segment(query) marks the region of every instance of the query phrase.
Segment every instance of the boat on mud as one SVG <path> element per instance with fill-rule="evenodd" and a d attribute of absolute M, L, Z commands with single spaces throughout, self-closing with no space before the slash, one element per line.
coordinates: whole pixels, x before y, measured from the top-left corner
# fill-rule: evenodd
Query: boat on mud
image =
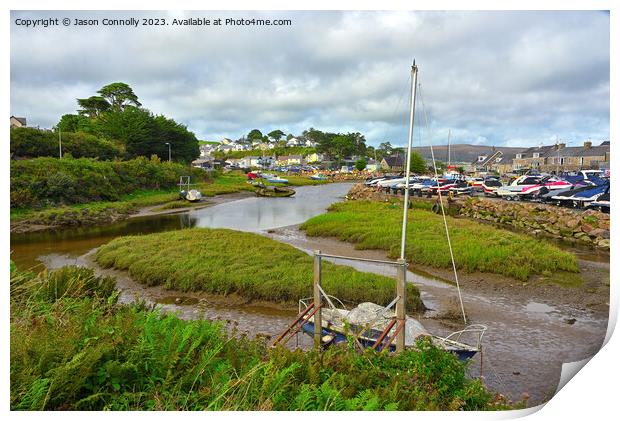
<path fill-rule="evenodd" d="M 190 176 L 181 176 L 178 184 L 180 189 L 179 192 L 179 199 L 186 200 L 190 202 L 198 202 L 202 200 L 202 196 L 201 192 L 195 189 L 190 189 L 189 186 L 191 185 L 190 180 Z"/>
<path fill-rule="evenodd" d="M 264 197 L 289 197 L 295 195 L 295 190 L 289 187 L 279 186 L 266 186 L 262 184 L 257 184 L 255 192 L 257 196 Z"/>
<path fill-rule="evenodd" d="M 412 179 L 410 168 L 413 138 L 413 129 L 417 79 L 417 69 L 415 62 L 411 68 L 411 99 L 410 126 L 404 179 L 400 176 L 367 181 L 367 185 L 374 185 L 379 189 L 384 189 L 404 182 L 403 218 L 400 251 L 400 258 L 396 261 L 384 261 L 324 254 L 319 250 L 314 252 L 314 297 L 300 299 L 298 316 L 281 335 L 276 338 L 272 345 L 284 344 L 301 331 L 313 337 L 315 346 L 324 348 L 341 343 L 352 343 L 360 350 L 370 347 L 380 352 L 385 350 L 398 352 L 414 346 L 418 339 L 425 337 L 442 350 L 456 354 L 460 360 L 467 360 L 481 351 L 482 339 L 487 327 L 479 324 L 468 325 L 462 301 L 456 268 L 453 257 L 452 261 L 455 271 L 455 278 L 464 324 L 463 328 L 445 337 L 430 334 L 418 320 L 406 314 L 407 259 L 405 259 L 408 207 Z M 387 306 L 366 302 L 349 309 L 337 298 L 326 293 L 321 286 L 323 258 L 364 261 L 388 265 L 397 268 L 396 296 Z M 448 245 L 453 256 L 446 221 L 444 220 Z M 439 179 L 433 154 L 433 165 L 435 169 L 435 180 Z M 441 199 L 443 189 L 437 189 L 437 193 Z M 452 186 L 459 180 L 449 180 Z M 466 187 L 471 188 L 462 180 Z M 440 201 L 443 210 L 443 201 Z"/>
<path fill-rule="evenodd" d="M 322 327 L 321 346 L 326 347 L 336 344 L 347 342 L 347 336 L 354 335 L 357 341 L 364 347 L 371 347 L 379 351 L 386 349 L 392 352 L 396 351 L 396 346 L 384 332 L 390 332 L 396 323 L 395 313 L 388 308 L 369 302 L 362 303 L 348 311 L 337 298 L 330 296 L 330 307 L 322 309 Z M 412 347 L 419 338 L 428 337 L 434 345 L 446 351 L 454 353 L 462 361 L 472 358 L 480 349 L 486 327 L 482 325 L 471 325 L 446 337 L 442 337 L 430 334 L 418 320 L 407 315 L 404 329 L 405 335 L 405 348 Z M 312 336 L 314 332 L 314 315 L 302 327 L 303 332 Z M 312 298 L 300 299 L 300 313 L 311 307 Z M 469 337 L 474 336 L 475 345 L 469 345 L 460 341 L 465 336 Z M 334 306 L 334 300 L 341 307 Z"/>

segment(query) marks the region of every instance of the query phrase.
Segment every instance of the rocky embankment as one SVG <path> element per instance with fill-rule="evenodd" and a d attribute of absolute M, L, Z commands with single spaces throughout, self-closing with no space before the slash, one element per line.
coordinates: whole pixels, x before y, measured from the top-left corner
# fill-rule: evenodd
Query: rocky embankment
<path fill-rule="evenodd" d="M 610 249 L 610 215 L 594 210 L 581 211 L 538 203 L 518 203 L 478 198 L 468 198 L 464 200 L 459 200 L 459 214 L 468 217 L 513 226 L 533 235 L 544 235 L 576 243 L 585 243 L 603 249 Z"/>
<path fill-rule="evenodd" d="M 519 230 L 531 235 L 550 237 L 578 244 L 586 244 L 592 247 L 606 250 L 610 249 L 610 215 L 592 210 L 582 211 L 538 203 L 513 202 L 491 199 L 471 197 L 458 197 L 453 200 L 445 200 L 450 214 L 508 226 Z M 388 200 L 394 196 L 360 184 L 355 184 L 346 196 L 350 200 Z M 429 201 L 436 202 L 437 198 L 424 198 L 412 197 L 411 201 Z"/>

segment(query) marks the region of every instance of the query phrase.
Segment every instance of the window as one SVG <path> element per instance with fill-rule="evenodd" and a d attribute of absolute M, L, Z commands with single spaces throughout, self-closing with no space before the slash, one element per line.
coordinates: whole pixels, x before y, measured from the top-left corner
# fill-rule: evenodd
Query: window
<path fill-rule="evenodd" d="M 560 159 L 560 165 L 564 165 L 565 161 L 565 158 L 563 157 L 561 158 Z"/>
<path fill-rule="evenodd" d="M 584 157 L 580 157 L 579 160 L 581 166 L 583 166 L 584 162 Z"/>
<path fill-rule="evenodd" d="M 522 154 L 516 154 L 516 159 L 522 159 Z"/>
<path fill-rule="evenodd" d="M 541 153 L 533 153 L 533 158 L 539 158 L 540 154 Z"/>
<path fill-rule="evenodd" d="M 537 184 L 539 180 L 537 179 L 539 178 L 531 177 L 526 177 L 526 178 L 519 182 L 518 185 L 526 185 Z"/>

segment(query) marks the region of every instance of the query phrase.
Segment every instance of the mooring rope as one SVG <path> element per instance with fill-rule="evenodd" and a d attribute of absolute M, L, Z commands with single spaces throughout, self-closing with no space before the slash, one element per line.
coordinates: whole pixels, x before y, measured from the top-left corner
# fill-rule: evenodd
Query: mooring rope
<path fill-rule="evenodd" d="M 427 138 L 431 139 L 430 143 L 430 147 L 434 171 L 436 182 L 437 180 L 437 191 L 445 229 L 454 275 L 455 280 L 464 324 L 467 325 L 467 319 L 462 298 L 458 276 L 448 227 L 447 220 L 443 203 L 438 174 L 434 152 L 432 144 L 432 135 L 428 122 L 428 117 L 421 89 L 421 84 L 418 84 L 418 90 L 420 95 L 420 99 L 422 103 L 422 109 L 425 121 L 425 128 L 429 134 Z"/>

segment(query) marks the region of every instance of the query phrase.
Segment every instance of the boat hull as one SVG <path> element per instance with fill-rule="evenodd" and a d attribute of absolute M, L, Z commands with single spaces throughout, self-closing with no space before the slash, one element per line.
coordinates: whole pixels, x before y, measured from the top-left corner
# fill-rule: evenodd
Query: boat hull
<path fill-rule="evenodd" d="M 322 344 L 325 348 L 334 344 L 343 343 L 347 343 L 347 337 L 343 333 L 327 328 L 322 328 L 322 336 L 331 336 L 334 338 L 327 343 Z M 467 349 L 451 349 L 447 351 L 455 354 L 460 361 L 467 361 L 477 354 L 478 351 Z M 358 340 L 363 347 L 370 347 L 374 346 L 376 342 L 376 338 L 359 337 Z M 310 336 L 314 335 L 314 322 L 307 322 L 302 327 L 302 331 Z M 389 348 L 389 352 L 396 352 L 396 346 L 392 343 Z"/>
<path fill-rule="evenodd" d="M 272 189 L 266 188 L 258 188 L 255 192 L 257 196 L 262 197 L 290 197 L 295 194 L 295 190 L 287 188 L 276 188 Z"/>

